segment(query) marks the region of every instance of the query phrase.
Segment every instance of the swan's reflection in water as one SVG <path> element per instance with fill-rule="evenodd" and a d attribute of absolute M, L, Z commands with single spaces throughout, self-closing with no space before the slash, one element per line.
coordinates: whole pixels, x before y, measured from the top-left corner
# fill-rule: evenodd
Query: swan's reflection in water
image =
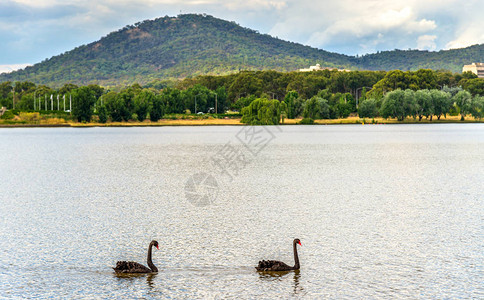
<path fill-rule="evenodd" d="M 259 280 L 270 281 L 281 281 L 287 288 L 289 283 L 292 285 L 291 293 L 293 297 L 304 294 L 304 288 L 302 287 L 300 282 L 301 274 L 300 270 L 292 270 L 290 271 L 266 272 L 257 272 Z M 114 273 L 113 275 L 117 280 L 120 283 L 138 284 L 146 281 L 147 290 L 145 291 L 149 295 L 159 295 L 163 293 L 159 289 L 156 283 L 158 273 L 138 273 L 140 274 L 132 273 Z M 227 272 L 220 272 L 220 270 L 216 270 L 215 273 L 219 275 L 225 274 Z M 243 272 L 253 272 L 252 270 Z M 205 273 L 207 270 L 204 270 Z"/>
<path fill-rule="evenodd" d="M 301 275 L 299 270 L 296 270 L 294 273 L 294 278 L 293 276 L 294 283 L 294 287 L 293 291 L 294 295 L 299 294 L 301 294 L 303 292 L 303 288 L 300 284 L 299 280 Z"/>
<path fill-rule="evenodd" d="M 146 281 L 150 290 L 153 290 L 154 289 L 154 285 L 153 282 L 155 277 L 156 279 L 157 273 L 152 273 L 154 274 L 148 274 L 146 277 Z"/>
<path fill-rule="evenodd" d="M 258 272 L 259 274 L 259 278 L 263 280 L 267 280 L 271 281 L 276 280 L 283 280 L 284 277 L 290 273 L 294 274 L 293 275 L 293 295 L 297 295 L 302 293 L 304 289 L 303 288 L 300 284 L 300 276 L 301 278 L 300 270 L 295 270 L 291 271 L 287 271 L 269 272 Z"/>
<path fill-rule="evenodd" d="M 149 297 L 159 298 L 162 293 L 156 285 L 156 278 L 159 273 L 141 273 L 137 274 L 133 273 L 129 274 L 123 274 L 115 273 L 114 276 L 118 281 L 119 284 L 123 285 L 127 284 L 131 286 L 141 286 L 144 281 L 146 281 L 146 288 L 143 289 L 146 296 Z"/>
<path fill-rule="evenodd" d="M 283 277 L 289 273 L 294 272 L 292 271 L 261 271 L 257 273 L 259 273 L 259 277 L 260 279 L 271 280 L 275 280 L 279 279 Z M 293 271 L 295 272 L 299 272 L 300 271 Z"/>
<path fill-rule="evenodd" d="M 154 280 L 158 274 L 156 273 L 114 273 L 114 276 L 119 280 L 117 281 L 126 280 L 131 281 L 140 280 L 144 277 L 146 277 L 146 281 L 148 286 L 151 290 L 154 288 Z"/>

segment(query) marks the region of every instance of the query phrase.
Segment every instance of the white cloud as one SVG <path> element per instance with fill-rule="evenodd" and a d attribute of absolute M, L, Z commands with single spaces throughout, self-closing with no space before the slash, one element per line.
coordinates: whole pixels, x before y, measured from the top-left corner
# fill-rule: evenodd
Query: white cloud
<path fill-rule="evenodd" d="M 31 64 L 14 64 L 10 65 L 0 65 L 0 74 L 3 73 L 7 73 L 18 70 L 23 69 L 28 66 L 31 66 Z"/>
<path fill-rule="evenodd" d="M 245 1 L 226 1 L 228 2 L 220 1 L 223 3 L 222 5 L 232 10 L 244 10 L 263 9 L 265 10 L 270 9 L 274 9 L 279 10 L 284 9 L 287 5 L 285 1 L 277 1 L 257 0 L 249 0 Z"/>
<path fill-rule="evenodd" d="M 373 35 L 377 36 L 383 32 L 396 31 L 406 34 L 410 34 L 416 32 L 426 32 L 436 28 L 435 22 L 424 19 L 418 20 L 413 16 L 410 8 L 406 7 L 399 11 L 391 10 L 381 12 L 379 15 L 372 17 L 367 15 L 356 17 L 343 18 L 331 24 L 323 31 L 312 34 L 309 40 L 309 44 L 322 44 L 331 43 L 333 39 L 340 35 L 351 35 L 357 37 Z"/>
<path fill-rule="evenodd" d="M 423 14 L 414 0 L 404 1 L 399 0 L 391 1 L 381 1 L 371 0 L 367 1 L 341 0 L 337 2 L 329 1 L 322 1 L 311 4 L 309 0 L 303 0 L 297 3 L 305 7 L 312 6 L 311 10 L 305 11 L 304 18 L 310 22 L 304 22 L 300 14 L 291 12 L 282 18 L 271 30 L 271 34 L 277 35 L 289 40 L 294 40 L 296 35 L 299 42 L 316 47 L 339 51 L 342 46 L 347 49 L 353 49 L 349 54 L 372 52 L 376 51 L 377 46 L 396 48 L 413 48 L 417 46 L 415 42 L 420 35 L 435 35 L 434 31 L 438 29 L 437 21 L 430 15 Z M 295 4 L 288 9 L 297 9 Z"/>
<path fill-rule="evenodd" d="M 225 20 L 234 21 L 244 26 L 288 40 L 336 52 L 355 55 L 385 50 L 414 48 L 434 50 L 449 48 L 463 47 L 478 43 L 484 43 L 484 18 L 482 18 L 483 0 L 318 0 L 125 0 L 0 0 L 0 39 L 3 47 L 0 47 L 0 63 L 7 64 L 26 61 L 38 61 L 71 49 L 82 44 L 92 42 L 112 31 L 143 20 L 182 13 L 206 13 Z"/>
<path fill-rule="evenodd" d="M 484 3 L 480 0 L 471 0 L 455 7 L 454 14 L 460 16 L 460 17 L 453 27 L 452 36 L 445 45 L 445 49 L 460 48 L 471 45 L 484 43 L 484 18 L 482 17 L 484 10 Z"/>
<path fill-rule="evenodd" d="M 417 48 L 421 50 L 434 50 L 436 49 L 436 45 L 435 41 L 437 37 L 436 35 L 421 35 L 423 36 L 419 36 L 417 42 Z"/>
<path fill-rule="evenodd" d="M 483 33 L 481 28 L 484 28 L 484 24 L 482 24 L 480 28 L 475 28 L 471 27 L 464 30 L 458 36 L 458 37 L 451 41 L 446 44 L 445 47 L 447 49 L 452 49 L 461 48 L 476 44 L 480 44 L 484 42 L 484 33 Z"/>

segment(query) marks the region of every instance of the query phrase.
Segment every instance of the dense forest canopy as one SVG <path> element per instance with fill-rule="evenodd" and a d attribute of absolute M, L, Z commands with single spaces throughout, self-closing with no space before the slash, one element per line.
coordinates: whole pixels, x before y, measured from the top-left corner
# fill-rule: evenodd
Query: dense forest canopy
<path fill-rule="evenodd" d="M 484 61 L 484 45 L 476 45 L 467 48 L 434 52 L 411 50 L 396 50 L 355 57 L 329 52 L 278 39 L 238 25 L 234 23 L 205 15 L 188 14 L 175 17 L 167 16 L 153 20 L 148 20 L 127 26 L 102 38 L 98 41 L 82 46 L 19 71 L 0 75 L 0 82 L 11 81 L 28 81 L 38 84 L 59 88 L 68 83 L 79 85 L 96 84 L 107 87 L 139 83 L 144 85 L 157 80 L 188 78 L 200 75 L 219 75 L 236 73 L 240 71 L 274 70 L 281 72 L 290 72 L 318 63 L 322 66 L 344 68 L 354 70 L 410 70 L 415 71 L 419 69 L 448 70 L 452 72 L 460 72 L 464 64 Z"/>

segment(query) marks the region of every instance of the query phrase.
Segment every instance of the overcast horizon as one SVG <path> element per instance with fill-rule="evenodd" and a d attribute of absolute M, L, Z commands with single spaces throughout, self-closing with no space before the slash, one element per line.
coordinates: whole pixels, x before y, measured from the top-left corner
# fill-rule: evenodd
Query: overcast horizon
<path fill-rule="evenodd" d="M 430 0 L 426 1 L 404 0 L 360 0 L 320 1 L 316 3 L 306 0 L 250 0 L 242 1 L 198 0 L 183 1 L 165 0 L 139 0 L 135 1 L 119 0 L 5 0 L 0 3 L 0 38 L 2 42 L 0 49 L 0 73 L 24 67 L 98 40 L 111 32 L 144 20 L 190 13 L 205 13 L 224 20 L 233 21 L 241 25 L 275 37 L 328 51 L 354 56 L 396 49 L 414 49 L 434 51 L 466 47 L 484 42 L 484 18 L 480 17 L 484 8 L 483 0 L 471 0 L 464 3 L 456 0 Z"/>

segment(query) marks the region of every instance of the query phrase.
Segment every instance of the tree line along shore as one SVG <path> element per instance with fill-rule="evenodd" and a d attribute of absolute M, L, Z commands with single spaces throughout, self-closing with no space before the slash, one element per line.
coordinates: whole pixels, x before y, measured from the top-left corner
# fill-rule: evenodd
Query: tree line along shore
<path fill-rule="evenodd" d="M 469 72 L 463 74 L 422 69 L 417 71 L 359 71 L 343 72 L 327 70 L 308 72 L 245 71 L 223 76 L 201 76 L 174 81 L 156 80 L 145 86 L 138 85 L 105 87 L 94 84 L 80 86 L 68 84 L 56 89 L 30 82 L 4 82 L 0 84 L 0 104 L 3 108 L 0 125 L 7 126 L 37 125 L 46 126 L 66 125 L 75 126 L 97 125 L 112 126 L 187 125 L 230 125 L 239 123 L 256 125 L 295 124 L 442 122 L 480 121 L 484 116 L 484 80 Z"/>

